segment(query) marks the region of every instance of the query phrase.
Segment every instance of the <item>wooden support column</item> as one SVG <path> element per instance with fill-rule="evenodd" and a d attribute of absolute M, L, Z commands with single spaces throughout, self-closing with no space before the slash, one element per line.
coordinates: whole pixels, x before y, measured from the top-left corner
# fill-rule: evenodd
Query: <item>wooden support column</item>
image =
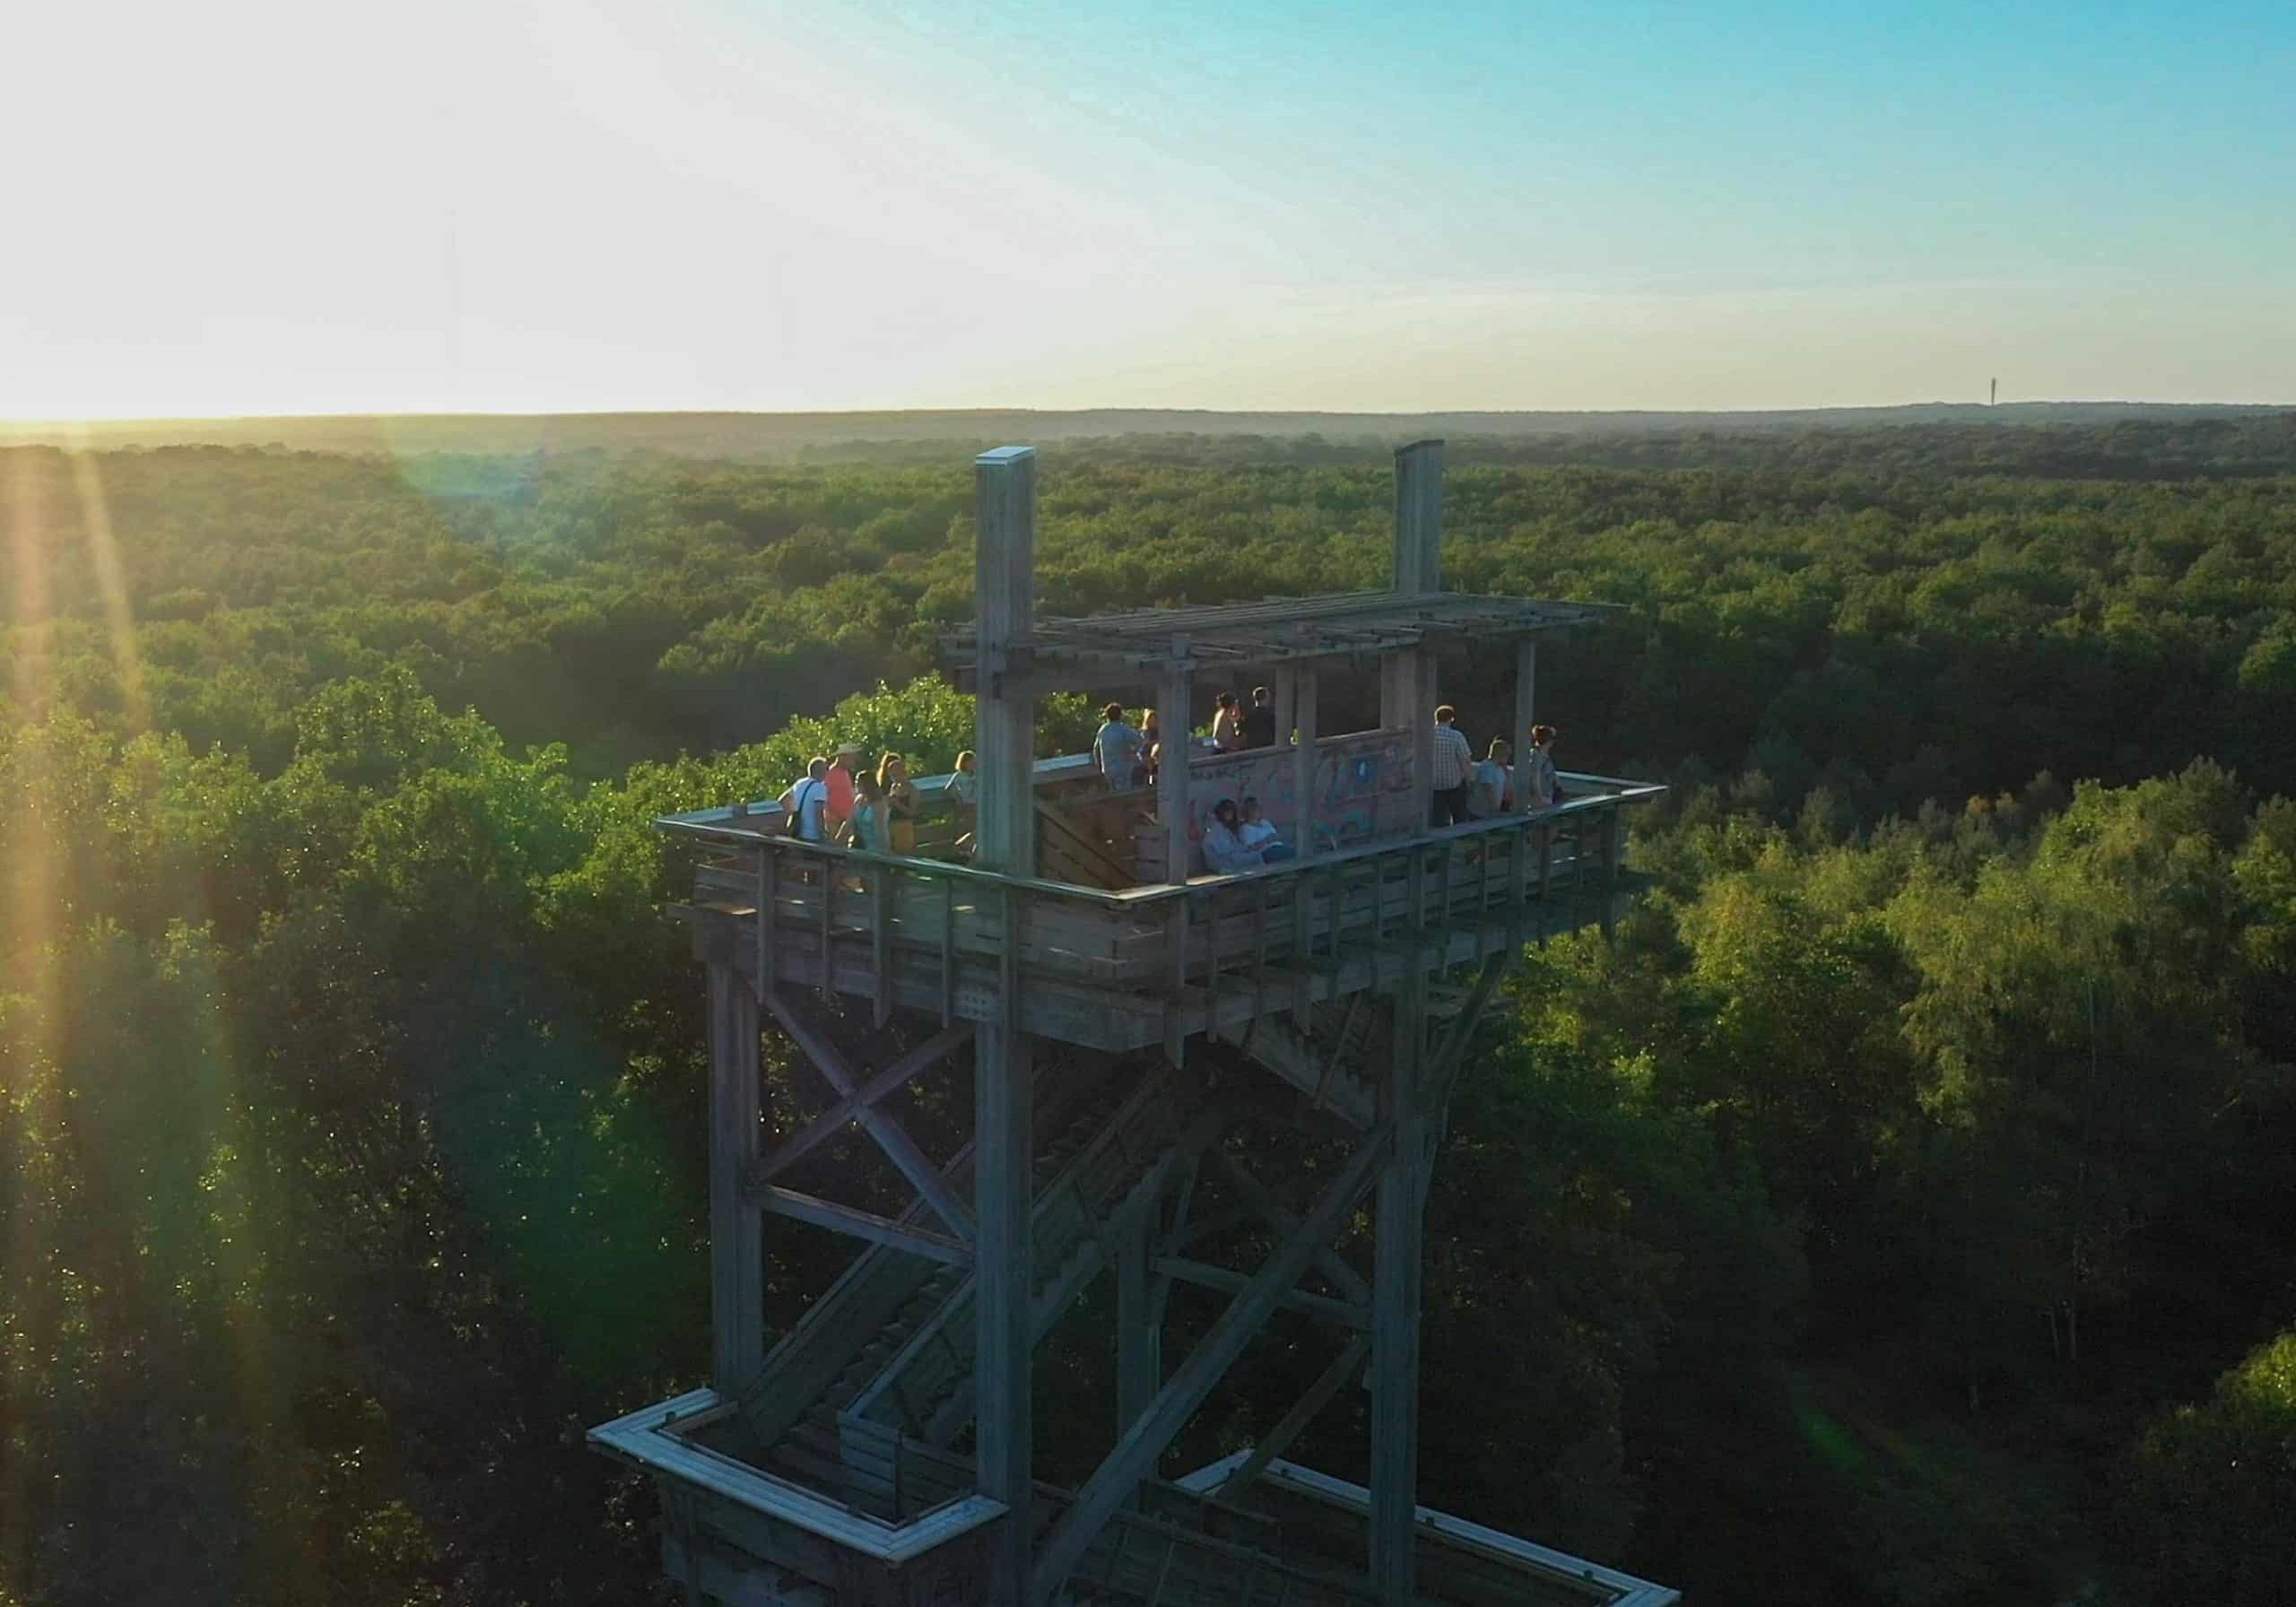
<path fill-rule="evenodd" d="M 1393 590 L 1405 597 L 1440 592 L 1441 492 L 1444 450 L 1441 440 L 1423 440 L 1401 448 L 1396 454 Z M 1433 653 L 1424 647 L 1384 653 L 1381 663 L 1381 725 L 1386 729 L 1407 729 L 1413 734 L 1413 791 L 1422 830 L 1431 812 L 1432 712 L 1438 695 Z"/>
<path fill-rule="evenodd" d="M 1316 830 L 1318 698 L 1318 680 L 1316 666 L 1311 663 L 1300 666 L 1293 689 L 1293 713 L 1298 740 L 1292 757 L 1292 780 L 1296 818 L 1293 830 L 1294 844 L 1299 859 L 1311 858 L 1319 847 Z"/>
<path fill-rule="evenodd" d="M 1531 731 L 1535 720 L 1536 638 L 1526 637 L 1516 643 L 1514 714 L 1510 740 L 1515 777 L 1516 808 L 1518 812 L 1528 812 L 1532 806 L 1528 779 L 1532 751 Z"/>
<path fill-rule="evenodd" d="M 1031 1307 L 1032 1297 L 1033 1046 L 1017 1028 L 1020 944 L 1026 905 L 1008 888 L 1000 904 L 1005 930 L 999 1014 L 975 1029 L 975 1476 L 978 1491 L 1007 1507 L 993 1544 L 987 1601 L 996 1607 L 1016 1607 L 1030 1578 L 1032 1467 Z M 1003 447 L 976 459 L 978 642 L 977 861 L 982 868 L 1023 877 L 1034 874 L 1033 699 L 1015 663 L 1032 644 L 1035 456 L 1031 447 Z"/>
<path fill-rule="evenodd" d="M 1117 1431 L 1119 1437 L 1145 1409 L 1161 1385 L 1161 1325 L 1152 1295 L 1157 1212 L 1144 1212 L 1135 1225 L 1123 1234 L 1117 1254 Z"/>
<path fill-rule="evenodd" d="M 759 1158 L 761 1143 L 759 1009 L 751 981 L 729 964 L 713 962 L 707 968 L 709 1018 L 709 1181 L 712 1292 L 712 1383 L 721 1394 L 737 1396 L 760 1377 L 765 1352 L 763 1320 L 764 1275 L 761 1210 L 745 1197 L 745 1175 Z"/>
<path fill-rule="evenodd" d="M 1440 439 L 1427 439 L 1401 447 L 1396 453 L 1394 590 L 1405 595 L 1436 593 L 1441 590 L 1439 557 L 1444 444 Z"/>
<path fill-rule="evenodd" d="M 1421 1089 L 1428 982 L 1414 960 L 1396 995 L 1392 1064 L 1381 1084 L 1382 1114 L 1394 1126 L 1396 1143 L 1379 1171 L 1374 1219 L 1375 1255 L 1371 1317 L 1371 1387 L 1370 1574 L 1381 1607 L 1409 1607 L 1413 1599 L 1418 1422 L 1419 1349 L 1427 1118 Z"/>
<path fill-rule="evenodd" d="M 1164 829 L 1167 855 L 1167 882 L 1177 884 L 1188 880 L 1189 852 L 1188 785 L 1190 755 L 1190 682 L 1186 665 L 1171 662 L 1159 674 L 1157 708 L 1163 756 L 1156 781 L 1157 812 Z"/>
<path fill-rule="evenodd" d="M 978 691 L 977 705 L 977 862 L 983 867 L 1023 876 L 1034 875 L 1033 726 L 1035 700 L 1025 673 L 1033 640 L 1033 551 L 1035 501 L 1035 456 L 1033 447 L 1006 447 L 983 454 L 976 460 L 978 652 Z"/>

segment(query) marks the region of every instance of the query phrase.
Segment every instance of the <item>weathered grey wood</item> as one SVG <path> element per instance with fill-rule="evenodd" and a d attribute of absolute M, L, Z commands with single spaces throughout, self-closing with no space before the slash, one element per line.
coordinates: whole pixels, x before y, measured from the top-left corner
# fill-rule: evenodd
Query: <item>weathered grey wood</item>
<path fill-rule="evenodd" d="M 1293 752 L 1292 782 L 1297 820 L 1294 828 L 1295 849 L 1298 859 L 1311 859 L 1318 850 L 1317 822 L 1317 780 L 1318 702 L 1319 679 L 1312 664 L 1297 671 L 1293 691 L 1295 724 L 1299 740 Z"/>
<path fill-rule="evenodd" d="M 761 1185 L 747 1192 L 746 1197 L 764 1211 L 953 1265 L 969 1266 L 974 1258 L 971 1247 L 961 1240 L 778 1186 Z"/>
<path fill-rule="evenodd" d="M 940 1176 L 940 1168 L 924 1155 L 900 1124 L 867 1102 L 857 1102 L 852 1114 L 956 1237 L 969 1242 L 975 1237 L 971 1215 Z M 838 1095 L 849 1098 L 857 1092 L 859 1084 L 830 1039 L 804 1018 L 785 991 L 778 991 L 766 1001 L 774 1018 Z"/>
<path fill-rule="evenodd" d="M 1280 1302 L 1309 1260 L 1355 1203 L 1391 1151 L 1393 1130 L 1383 1126 L 1340 1168 L 1303 1220 L 1300 1231 L 1277 1247 L 1244 1292 L 1237 1296 L 1085 1483 L 1038 1551 L 1030 1588 L 1031 1607 L 1048 1607 L 1076 1562 L 1141 1480 L 1153 1472 L 1157 1459 Z"/>
<path fill-rule="evenodd" d="M 1515 809 L 1527 814 L 1533 806 L 1532 790 L 1528 783 L 1533 750 L 1531 733 L 1535 722 L 1536 639 L 1526 637 L 1517 642 L 1516 654 L 1513 722 L 1510 729 L 1511 760 L 1514 772 Z"/>
<path fill-rule="evenodd" d="M 1223 1170 L 1248 1204 L 1283 1236 L 1288 1237 L 1299 1230 L 1300 1218 L 1279 1202 L 1271 1191 L 1238 1160 L 1222 1150 L 1213 1151 L 1222 1161 Z M 1313 1255 L 1313 1264 L 1353 1302 L 1366 1305 L 1372 1299 L 1372 1287 L 1334 1248 L 1318 1245 Z"/>
<path fill-rule="evenodd" d="M 1372 1343 L 1368 1333 L 1356 1334 L 1326 1368 L 1251 1451 L 1249 1455 L 1219 1488 L 1218 1498 L 1227 1504 L 1238 1504 L 1267 1464 L 1282 1455 L 1361 1367 Z"/>
<path fill-rule="evenodd" d="M 975 1171 L 974 1396 L 976 1479 L 979 1493 L 1006 1504 L 1011 1516 L 995 1544 L 988 1601 L 996 1607 L 1017 1607 L 1027 1594 L 1031 1563 L 1032 1463 L 1033 1130 L 1033 1047 L 1027 1036 L 1000 1025 L 982 1025 L 975 1039 Z"/>
<path fill-rule="evenodd" d="M 1117 1300 L 1117 1428 L 1119 1434 L 1145 1409 L 1162 1383 L 1161 1317 L 1152 1298 L 1151 1273 L 1158 1228 L 1155 1212 L 1145 1212 L 1121 1235 L 1117 1249 L 1115 1273 Z"/>
<path fill-rule="evenodd" d="M 759 1182 L 766 1181 L 786 1170 L 845 1127 L 861 1108 L 873 1105 L 910 1081 L 972 1036 L 973 1028 L 970 1022 L 956 1022 L 898 1058 L 850 1093 L 844 1096 L 763 1159 L 753 1174 Z"/>
<path fill-rule="evenodd" d="M 1190 847 L 1187 789 L 1192 746 L 1190 734 L 1190 683 L 1185 666 L 1168 666 L 1158 679 L 1158 715 L 1163 754 L 1156 779 L 1156 803 L 1165 844 L 1167 881 L 1184 883 L 1188 878 Z"/>
<path fill-rule="evenodd" d="M 1426 1003 L 1426 978 L 1415 970 L 1405 977 L 1396 997 L 1393 1058 L 1382 1091 L 1382 1111 L 1396 1140 L 1379 1172 L 1374 1220 L 1371 1393 L 1370 1574 L 1382 1607 L 1412 1607 L 1414 1585 L 1413 1518 L 1416 1506 L 1419 1344 L 1426 1132 L 1422 1085 Z"/>
<path fill-rule="evenodd" d="M 1410 595 L 1439 593 L 1441 589 L 1439 557 L 1444 444 L 1441 440 L 1421 440 L 1396 450 L 1393 590 Z"/>
<path fill-rule="evenodd" d="M 771 893 L 776 873 L 771 845 L 761 840 L 756 856 L 759 893 L 755 919 L 756 935 L 755 995 L 761 1003 L 774 986 L 776 901 Z"/>
<path fill-rule="evenodd" d="M 752 986 L 730 965 L 713 964 L 709 969 L 710 1082 L 710 1190 L 713 1385 L 725 1395 L 737 1394 L 755 1379 L 764 1361 L 764 1266 L 761 1213 L 744 1195 L 744 1181 L 758 1159 L 761 1141 L 759 1004 Z"/>
<path fill-rule="evenodd" d="M 1034 620 L 1033 563 L 1036 492 L 1034 448 L 1006 446 L 976 458 L 976 599 L 981 688 L 977 705 L 976 756 L 978 781 L 976 863 L 984 869 L 1022 876 L 1034 873 L 1033 696 L 1025 687 L 1007 684 L 1005 677 L 1016 655 L 1024 656 L 1032 644 Z"/>
<path fill-rule="evenodd" d="M 1153 1269 L 1162 1276 L 1234 1294 L 1250 1286 L 1249 1276 L 1214 1264 L 1176 1255 L 1157 1255 Z M 1283 1291 L 1277 1299 L 1278 1306 L 1326 1320 L 1352 1330 L 1368 1330 L 1370 1316 L 1365 1307 L 1297 1288 Z"/>
<path fill-rule="evenodd" d="M 996 1501 L 977 1494 L 906 1524 L 893 1525 L 864 1515 L 674 1434 L 671 1428 L 698 1414 L 678 1411 L 701 1397 L 699 1391 L 590 1429 L 588 1441 L 653 1472 L 670 1474 L 700 1490 L 797 1526 L 864 1557 L 898 1567 L 1002 1516 L 1005 1509 Z"/>

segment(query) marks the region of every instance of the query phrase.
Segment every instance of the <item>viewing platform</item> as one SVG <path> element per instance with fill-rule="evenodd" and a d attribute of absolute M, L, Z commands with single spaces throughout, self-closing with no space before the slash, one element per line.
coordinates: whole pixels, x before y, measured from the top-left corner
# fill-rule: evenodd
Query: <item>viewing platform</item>
<path fill-rule="evenodd" d="M 709 976 L 712 1360 L 709 1384 L 592 1429 L 592 1444 L 654 1478 L 662 1500 L 664 1569 L 698 1602 L 773 1607 L 1672 1607 L 1675 1591 L 1418 1504 L 1422 1237 L 1430 1182 L 1486 1009 L 1530 943 L 1613 919 L 1635 886 L 1624 865 L 1629 811 L 1665 789 L 1625 777 L 1562 772 L 1531 759 L 1540 640 L 1602 624 L 1609 608 L 1441 591 L 1439 442 L 1398 453 L 1395 584 L 1388 590 L 1044 621 L 1034 619 L 1035 458 L 1022 447 L 978 458 L 977 625 L 942 642 L 944 673 L 977 698 L 971 799 L 947 775 L 920 780 L 906 851 L 883 853 L 791 836 L 778 801 L 674 814 L 656 823 L 694 853 L 686 920 Z M 1081 1309 L 1100 1311 L 1109 1350 L 1071 1331 L 1064 1365 L 1106 1364 L 1109 1450 L 1056 1484 L 1037 1460 L 1037 1354 Z M 1256 1444 L 1177 1477 L 1163 1464 L 1190 1420 L 1280 1313 L 1302 1391 L 1263 1413 Z M 1123 731 L 1113 778 L 1089 755 L 1036 758 L 1040 699 L 1082 690 L 1151 704 L 1165 741 L 1145 786 Z M 767 1221 L 856 1240 L 860 1252 L 770 1345 L 764 1323 Z M 1487 689 L 1494 653 L 1511 658 L 1512 695 L 1465 710 L 1466 725 L 1524 759 L 1461 820 L 1461 743 L 1434 720 L 1446 660 Z M 1317 1472 L 1287 1454 L 1346 1391 L 1368 1394 L 1364 1484 Z M 1211 751 L 1193 736 L 1220 692 L 1246 693 L 1265 687 L 1257 745 Z M 1213 822 L 1250 798 L 1290 855 L 1265 864 Z M 1166 1333 L 1189 1335 L 1187 1353 L 1166 1365 Z M 791 1053 L 761 1053 L 769 1020 Z M 856 1167 L 877 1179 L 857 1202 Z"/>
<path fill-rule="evenodd" d="M 1606 926 L 1631 887 L 1622 870 L 1626 809 L 1665 790 L 1655 784 L 1565 771 L 1560 804 L 1439 829 L 1411 825 L 1408 786 L 1317 810 L 1312 834 L 1335 846 L 1276 864 L 1168 882 L 1153 792 L 1109 792 L 1087 755 L 1035 765 L 1036 874 L 1004 875 L 968 864 L 953 845 L 971 829 L 973 811 L 948 803 L 946 776 L 918 784 L 926 806 L 915 854 L 883 855 L 790 838 L 773 802 L 666 816 L 657 824 L 701 848 L 690 911 L 705 957 L 738 965 L 759 986 L 821 989 L 868 1000 L 881 1023 L 896 1009 L 932 1012 L 944 1023 L 996 1019 L 1013 998 L 1022 1031 L 1104 1050 L 1178 1046 L 1205 1030 L 1239 1031 L 1258 1017 L 1288 1011 L 1303 1028 L 1316 1004 L 1395 984 L 1406 969 L 1443 970 L 1590 923 Z M 1326 739 L 1313 751 L 1324 798 L 1344 791 L 1347 777 L 1394 777 L 1409 761 L 1409 733 L 1371 732 Z M 1195 755 L 1188 765 L 1191 802 L 1237 795 L 1258 776 L 1288 771 L 1298 751 L 1290 744 L 1254 753 Z M 1291 789 L 1269 786 L 1275 822 L 1288 839 L 1300 836 Z"/>

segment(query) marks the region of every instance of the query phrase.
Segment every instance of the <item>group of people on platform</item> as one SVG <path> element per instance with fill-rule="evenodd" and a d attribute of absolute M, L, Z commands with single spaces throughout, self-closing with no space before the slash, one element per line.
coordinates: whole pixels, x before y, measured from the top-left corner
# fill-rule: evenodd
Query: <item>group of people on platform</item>
<path fill-rule="evenodd" d="M 1163 743 L 1156 709 L 1144 708 L 1135 726 L 1123 704 L 1112 702 L 1102 708 L 1102 722 L 1093 738 L 1092 751 L 1097 768 L 1112 790 L 1128 790 L 1153 785 L 1162 757 Z M 1213 752 L 1227 753 L 1275 746 L 1278 737 L 1273 692 L 1266 685 L 1253 688 L 1248 707 L 1231 691 L 1217 695 L 1211 731 L 1211 746 Z"/>
<path fill-rule="evenodd" d="M 1431 780 L 1431 825 L 1439 827 L 1516 812 L 1519 787 L 1527 788 L 1527 808 L 1544 809 L 1562 801 L 1552 750 L 1559 733 L 1552 725 L 1535 724 L 1530 730 L 1531 749 L 1521 767 L 1512 765 L 1512 746 L 1505 738 L 1493 738 L 1483 760 L 1474 760 L 1472 744 L 1457 725 L 1457 709 L 1448 703 L 1435 709 L 1434 756 Z"/>
<path fill-rule="evenodd" d="M 865 751 L 857 743 L 839 743 L 832 756 L 817 756 L 809 760 L 806 776 L 784 792 L 778 801 L 790 834 L 804 841 L 839 844 L 882 853 L 909 853 L 915 847 L 918 796 L 902 754 L 885 751 L 873 769 L 865 761 Z M 953 795 L 970 803 L 975 780 L 972 753 L 961 754 L 949 788 Z"/>
<path fill-rule="evenodd" d="M 844 845 L 878 853 L 913 852 L 919 798 L 902 755 L 888 750 L 872 769 L 859 743 L 848 742 L 809 761 L 807 775 L 786 790 L 779 801 L 789 833 L 804 841 Z M 1548 808 L 1562 800 L 1552 751 L 1559 732 L 1551 725 L 1531 726 L 1529 752 L 1519 766 L 1506 738 L 1493 738 L 1481 761 L 1457 724 L 1457 709 L 1447 703 L 1434 711 L 1431 826 L 1440 827 L 1516 812 L 1520 797 L 1531 810 Z M 1207 869 L 1224 873 L 1294 858 L 1298 849 L 1263 817 L 1257 799 L 1221 799 L 1190 835 L 1200 843 Z M 1155 710 L 1144 710 L 1140 725 L 1130 725 L 1123 705 L 1107 704 L 1091 747 L 1095 764 L 1112 791 L 1152 786 L 1164 754 Z M 1215 752 L 1243 751 L 1277 744 L 1276 715 L 1269 688 L 1254 687 L 1248 708 L 1230 691 L 1217 696 L 1211 743 Z M 971 805 L 978 795 L 975 754 L 960 752 L 946 793 L 960 804 Z"/>

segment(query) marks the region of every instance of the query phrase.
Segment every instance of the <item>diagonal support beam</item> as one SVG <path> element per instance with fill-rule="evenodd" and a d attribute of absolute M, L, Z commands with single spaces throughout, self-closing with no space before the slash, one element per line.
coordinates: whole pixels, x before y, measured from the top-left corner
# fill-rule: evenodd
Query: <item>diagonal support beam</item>
<path fill-rule="evenodd" d="M 749 1194 L 749 1203 L 765 1212 L 803 1221 L 952 1265 L 970 1267 L 974 1260 L 972 1247 L 962 1241 L 820 1197 L 774 1186 L 764 1186 Z"/>
<path fill-rule="evenodd" d="M 1456 1018 L 1449 1034 L 1438 1052 L 1423 1087 L 1426 1092 L 1425 1108 L 1429 1117 L 1424 1163 L 1421 1169 L 1422 1187 L 1431 1178 L 1433 1161 L 1447 1133 L 1449 1101 L 1463 1066 L 1465 1053 L 1499 983 L 1516 960 L 1514 955 L 1504 952 L 1487 958 L 1474 985 Z"/>
<path fill-rule="evenodd" d="M 1214 1500 L 1236 1506 L 1252 1483 L 1272 1461 L 1284 1453 L 1305 1428 L 1361 1367 L 1371 1346 L 1369 1333 L 1357 1335 L 1259 1443 L 1215 1493 Z"/>
<path fill-rule="evenodd" d="M 975 1238 L 972 1216 L 939 1176 L 939 1170 L 919 1150 L 899 1123 L 866 1103 L 856 1104 L 854 1116 L 956 1237 L 969 1244 Z M 807 1056 L 838 1095 L 850 1098 L 856 1094 L 858 1083 L 832 1044 L 801 1016 L 781 990 L 770 994 L 767 1003 L 777 1022 Z"/>
<path fill-rule="evenodd" d="M 1242 1290 L 1251 1281 L 1246 1275 L 1215 1264 L 1173 1255 L 1158 1255 L 1152 1262 L 1157 1273 L 1181 1281 L 1234 1293 Z M 1368 1330 L 1370 1322 L 1368 1307 L 1294 1288 L 1285 1291 L 1277 1299 L 1280 1306 L 1358 1330 Z"/>
<path fill-rule="evenodd" d="M 950 1026 L 891 1063 L 886 1068 L 816 1116 L 761 1162 L 752 1174 L 758 1183 L 765 1182 L 785 1171 L 837 1134 L 865 1108 L 873 1107 L 973 1037 L 972 1022 L 961 1021 Z"/>
<path fill-rule="evenodd" d="M 1248 1204 L 1282 1235 L 1288 1236 L 1297 1231 L 1300 1219 L 1274 1196 L 1272 1192 L 1231 1156 L 1222 1151 L 1217 1152 L 1225 1170 Z M 1354 1302 L 1368 1305 L 1371 1299 L 1370 1285 L 1353 1267 L 1327 1245 L 1318 1245 L 1314 1255 L 1314 1265 Z"/>
<path fill-rule="evenodd" d="M 1048 1607 L 1098 1534 L 1143 1479 L 1152 1474 L 1162 1453 L 1271 1315 L 1313 1256 L 1361 1196 L 1393 1149 L 1394 1127 L 1384 1123 L 1333 1177 L 1293 1235 L 1277 1248 L 1244 1291 L 1233 1300 L 1083 1487 L 1039 1549 L 1031 1577 L 1029 1597 L 1031 1607 Z"/>

